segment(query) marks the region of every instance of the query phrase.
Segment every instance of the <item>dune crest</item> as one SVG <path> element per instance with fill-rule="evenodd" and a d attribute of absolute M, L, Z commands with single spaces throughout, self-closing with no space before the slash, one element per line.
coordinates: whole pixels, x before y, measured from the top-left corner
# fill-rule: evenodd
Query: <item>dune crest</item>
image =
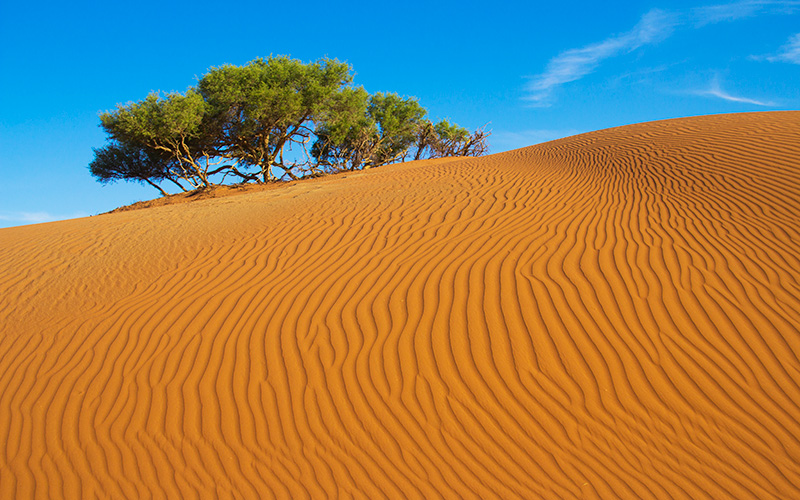
<path fill-rule="evenodd" d="M 415 162 L 304 182 L 280 189 L 0 231 L 0 498 L 565 498 L 783 499 L 800 497 L 800 112 L 772 112 L 686 118 L 607 129 L 487 157 Z"/>

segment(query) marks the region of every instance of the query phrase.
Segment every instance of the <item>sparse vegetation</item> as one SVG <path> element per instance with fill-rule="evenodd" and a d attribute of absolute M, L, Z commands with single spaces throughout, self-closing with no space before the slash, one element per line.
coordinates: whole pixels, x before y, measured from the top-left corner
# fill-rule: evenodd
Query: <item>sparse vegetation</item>
<path fill-rule="evenodd" d="M 472 133 L 445 120 L 434 124 L 426 118 L 427 112 L 414 98 L 405 98 L 393 93 L 368 94 L 364 89 L 353 85 L 352 69 L 345 63 L 325 58 L 308 64 L 283 56 L 255 60 L 243 66 L 227 65 L 212 69 L 185 93 L 151 94 L 141 101 L 120 105 L 115 110 L 101 114 L 101 126 L 108 135 L 109 143 L 95 151 L 89 170 L 101 183 L 122 180 L 147 183 L 166 194 L 160 183 L 168 181 L 185 191 L 231 182 L 265 182 L 375 167 L 399 161 L 450 156 L 474 156 L 486 154 L 488 133 L 481 128 Z"/>

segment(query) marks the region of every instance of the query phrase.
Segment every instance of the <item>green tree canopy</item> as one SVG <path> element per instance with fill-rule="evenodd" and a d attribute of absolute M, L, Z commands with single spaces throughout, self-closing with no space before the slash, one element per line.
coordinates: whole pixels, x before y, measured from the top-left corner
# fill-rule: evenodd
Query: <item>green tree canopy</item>
<path fill-rule="evenodd" d="M 328 172 L 369 168 L 403 160 L 409 157 L 417 158 L 486 153 L 486 134 L 481 130 L 473 134 L 444 120 L 432 126 L 418 100 L 391 93 L 368 94 L 363 88 L 354 86 L 351 66 L 335 60 L 323 59 L 307 64 L 284 56 L 253 60 L 244 66 L 226 65 L 210 69 L 195 86 L 183 93 L 151 94 L 141 101 L 128 103 L 100 115 L 101 126 L 108 135 L 109 145 L 95 150 L 95 159 L 90 165 L 90 171 L 101 183 L 120 179 L 148 183 L 165 193 L 158 183 L 168 179 L 184 190 L 208 187 L 229 178 L 246 182 L 268 182 L 283 178 L 291 179 Z"/>
<path fill-rule="evenodd" d="M 92 174 L 101 182 L 106 183 L 118 180 L 129 180 L 148 183 L 164 195 L 168 194 L 156 183 L 169 177 L 169 170 L 173 159 L 166 153 L 143 147 L 138 147 L 129 143 L 119 143 L 115 141 L 94 150 L 95 156 L 89 167 Z"/>
<path fill-rule="evenodd" d="M 141 101 L 118 106 L 115 111 L 101 114 L 101 125 L 111 140 L 129 150 L 138 149 L 148 149 L 165 153 L 174 163 L 175 169 L 165 169 L 173 180 L 182 179 L 194 188 L 210 186 L 209 176 L 219 172 L 212 167 L 217 163 L 214 154 L 210 147 L 212 136 L 203 123 L 209 107 L 200 94 L 192 89 L 185 94 L 172 93 L 162 97 L 152 92 L 147 98 Z"/>
<path fill-rule="evenodd" d="M 479 156 L 485 154 L 489 148 L 486 144 L 488 133 L 481 128 L 470 134 L 468 130 L 455 124 L 451 124 L 446 119 L 434 124 L 428 121 L 418 128 L 415 160 L 423 157 L 434 158 L 457 156 Z"/>
<path fill-rule="evenodd" d="M 230 65 L 214 68 L 199 81 L 198 89 L 210 107 L 210 120 L 213 124 L 216 150 L 219 155 L 240 160 L 243 165 L 258 167 L 260 179 L 265 182 L 272 179 L 272 168 L 276 167 L 292 178 L 296 178 L 296 168 L 306 166 L 303 162 L 287 161 L 283 152 L 288 147 L 304 148 L 313 132 L 313 123 L 320 123 L 335 115 L 347 112 L 348 99 L 341 98 L 352 78 L 350 66 L 334 60 L 324 60 L 309 64 L 284 57 L 271 57 L 267 60 L 257 59 L 242 67 Z"/>
<path fill-rule="evenodd" d="M 358 101 L 358 106 L 354 106 L 346 113 L 335 116 L 320 125 L 316 131 L 317 140 L 312 149 L 312 155 L 316 158 L 318 163 L 336 171 L 376 167 L 403 159 L 417 140 L 417 134 L 426 112 L 414 98 L 401 98 L 396 94 L 378 93 L 369 97 L 364 94 L 353 98 Z"/>

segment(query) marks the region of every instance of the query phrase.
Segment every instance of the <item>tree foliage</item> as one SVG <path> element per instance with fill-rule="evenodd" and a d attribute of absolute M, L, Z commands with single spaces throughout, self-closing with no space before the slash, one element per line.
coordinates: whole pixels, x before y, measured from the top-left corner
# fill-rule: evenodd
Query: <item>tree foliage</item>
<path fill-rule="evenodd" d="M 395 94 L 386 94 L 380 93 L 367 97 L 365 93 L 360 96 L 359 107 L 321 124 L 316 131 L 317 140 L 312 149 L 312 153 L 318 164 L 334 171 L 370 168 L 398 161 L 406 156 L 410 148 L 415 144 L 417 131 L 426 112 L 415 99 L 403 98 Z"/>
<path fill-rule="evenodd" d="M 198 89 L 210 107 L 209 120 L 213 125 L 216 150 L 218 155 L 239 160 L 242 165 L 257 167 L 260 180 L 266 182 L 272 179 L 272 168 L 277 167 L 291 178 L 296 178 L 296 169 L 305 165 L 302 161 L 287 160 L 284 155 L 286 148 L 305 146 L 313 132 L 312 124 L 322 122 L 343 110 L 337 109 L 347 102 L 338 97 L 352 80 L 349 65 L 337 61 L 325 60 L 307 64 L 282 56 L 266 60 L 257 59 L 242 67 L 228 65 L 213 69 L 200 80 Z"/>
<path fill-rule="evenodd" d="M 156 183 L 169 177 L 168 172 L 172 159 L 169 155 L 159 151 L 142 147 L 137 147 L 129 143 L 112 142 L 100 148 L 94 148 L 95 157 L 89 167 L 92 174 L 101 182 L 106 183 L 121 179 L 147 183 L 159 190 L 164 195 L 168 194 Z"/>
<path fill-rule="evenodd" d="M 195 86 L 183 93 L 151 94 L 141 101 L 128 103 L 100 115 L 101 126 L 108 135 L 109 143 L 96 151 L 89 170 L 101 182 L 127 180 L 148 183 L 165 193 L 158 183 L 167 180 L 185 190 L 208 187 L 229 178 L 243 182 L 268 182 L 283 178 L 293 179 L 323 173 L 376 167 L 398 161 L 446 156 L 485 154 L 487 135 L 481 128 L 473 134 L 444 120 L 433 126 L 417 100 L 390 93 L 368 94 L 363 88 L 353 86 L 352 69 L 346 63 L 325 59 L 307 64 L 282 56 L 255 60 L 243 66 L 226 65 L 210 69 Z"/>
<path fill-rule="evenodd" d="M 474 133 L 470 134 L 468 130 L 455 124 L 450 124 L 446 119 L 434 124 L 428 121 L 417 129 L 417 146 L 415 160 L 423 157 L 434 158 L 457 156 L 479 156 L 488 153 L 488 147 L 486 143 L 489 133 L 482 128 L 477 129 Z"/>
<path fill-rule="evenodd" d="M 200 94 L 192 89 L 185 94 L 173 93 L 163 97 L 153 92 L 143 101 L 118 106 L 116 111 L 101 114 L 101 126 L 106 132 L 111 140 L 129 150 L 155 150 L 169 157 L 172 168 L 165 168 L 166 176 L 176 181 L 183 180 L 193 188 L 210 187 L 209 177 L 225 168 L 213 168 L 219 163 L 210 147 L 212 136 L 204 125 L 204 119 L 207 113 L 208 105 Z"/>

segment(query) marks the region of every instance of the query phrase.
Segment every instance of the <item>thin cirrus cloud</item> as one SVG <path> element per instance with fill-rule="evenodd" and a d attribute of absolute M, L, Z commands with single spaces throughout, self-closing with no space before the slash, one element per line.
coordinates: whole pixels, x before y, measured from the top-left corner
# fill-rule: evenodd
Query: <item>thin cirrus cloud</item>
<path fill-rule="evenodd" d="M 66 215 L 53 214 L 46 212 L 5 212 L 0 214 L 0 227 L 5 226 L 33 224 L 83 217 L 88 215 L 84 213 L 78 213 Z"/>
<path fill-rule="evenodd" d="M 766 60 L 773 62 L 787 62 L 795 64 L 800 64 L 800 33 L 798 33 L 789 38 L 788 42 L 780 48 L 780 50 L 776 55 L 767 57 Z"/>
<path fill-rule="evenodd" d="M 710 88 L 696 93 L 698 95 L 717 98 L 732 102 L 742 103 L 768 107 L 776 105 L 774 103 L 767 101 L 762 101 L 750 98 L 739 96 L 735 96 L 723 90 L 717 78 L 715 78 L 711 83 Z"/>
<path fill-rule="evenodd" d="M 533 106 L 542 107 L 551 106 L 553 92 L 560 86 L 580 79 L 596 70 L 604 60 L 634 51 L 644 46 L 662 41 L 669 37 L 677 28 L 687 26 L 697 28 L 716 23 L 733 21 L 759 15 L 774 14 L 790 14 L 800 10 L 800 1 L 756 1 L 748 0 L 732 3 L 698 7 L 685 11 L 672 12 L 659 9 L 653 9 L 646 13 L 632 30 L 583 47 L 564 51 L 549 61 L 544 72 L 532 78 L 526 86 L 526 96 L 523 98 Z M 800 40 L 795 38 L 792 45 L 783 48 L 783 52 L 774 57 L 793 62 L 800 58 Z"/>
<path fill-rule="evenodd" d="M 571 49 L 561 53 L 549 62 L 545 72 L 535 77 L 527 87 L 528 94 L 525 99 L 534 105 L 547 106 L 553 90 L 559 86 L 579 79 L 595 70 L 600 64 L 604 60 L 617 55 L 633 51 L 647 44 L 654 43 L 664 39 L 670 35 L 676 20 L 673 15 L 658 9 L 654 9 L 645 14 L 633 29 L 625 33 L 608 38 L 606 40 L 577 49 Z"/>
<path fill-rule="evenodd" d="M 791 14 L 800 8 L 800 1 L 784 1 L 746 0 L 738 2 L 725 4 L 703 6 L 694 8 L 689 11 L 689 19 L 695 27 L 700 27 L 721 22 L 729 22 L 765 14 Z"/>

